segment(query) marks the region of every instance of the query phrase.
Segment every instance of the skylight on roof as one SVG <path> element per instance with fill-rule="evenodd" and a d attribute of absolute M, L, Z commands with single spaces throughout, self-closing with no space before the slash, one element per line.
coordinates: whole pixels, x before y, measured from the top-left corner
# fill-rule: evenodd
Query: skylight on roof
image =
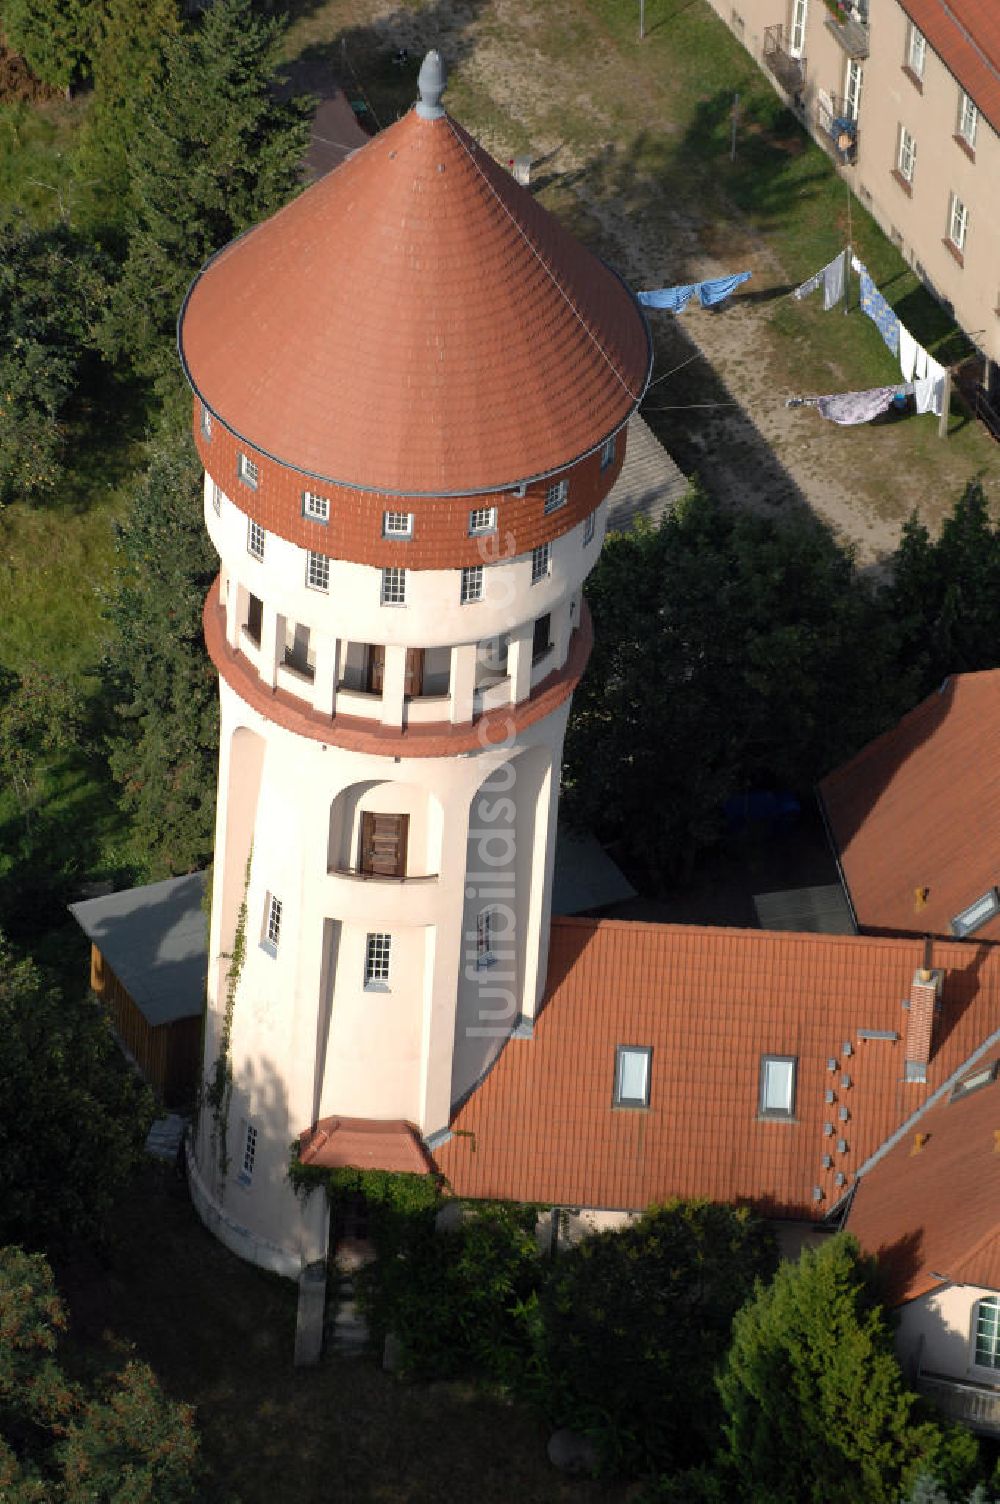
<path fill-rule="evenodd" d="M 958 1081 L 953 1088 L 949 1100 L 953 1101 L 959 1098 L 963 1098 L 973 1092 L 995 1081 L 1000 1067 L 1000 1061 L 994 1061 L 990 1064 L 980 1068 Z"/>
<path fill-rule="evenodd" d="M 1000 913 L 1000 890 L 994 886 L 950 921 L 951 933 L 957 938 L 965 938 L 975 932 L 990 920 Z"/>

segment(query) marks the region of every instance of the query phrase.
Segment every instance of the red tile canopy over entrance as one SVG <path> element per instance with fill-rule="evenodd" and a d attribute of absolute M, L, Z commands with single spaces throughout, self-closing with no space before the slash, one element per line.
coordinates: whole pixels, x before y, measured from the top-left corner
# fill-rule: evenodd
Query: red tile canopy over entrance
<path fill-rule="evenodd" d="M 615 432 L 635 408 L 648 380 L 652 351 L 645 321 L 629 290 L 445 113 L 422 103 L 264 223 L 225 248 L 204 268 L 190 290 L 179 321 L 180 353 L 191 385 L 214 417 L 255 449 L 286 466 L 335 484 L 399 495 L 465 495 L 508 487 L 567 466 Z"/>

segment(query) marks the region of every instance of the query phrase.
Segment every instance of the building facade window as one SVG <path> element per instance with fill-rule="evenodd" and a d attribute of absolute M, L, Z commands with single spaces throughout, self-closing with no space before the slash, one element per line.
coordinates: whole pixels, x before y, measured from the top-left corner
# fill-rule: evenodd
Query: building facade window
<path fill-rule="evenodd" d="M 244 453 L 240 453 L 239 457 L 238 472 L 240 481 L 245 485 L 253 489 L 257 489 L 259 480 L 259 472 L 258 465 Z"/>
<path fill-rule="evenodd" d="M 616 442 L 615 435 L 606 440 L 601 449 L 600 465 L 601 472 L 605 470 L 611 466 L 615 457 L 615 450 Z"/>
<path fill-rule="evenodd" d="M 244 1184 L 249 1184 L 253 1177 L 258 1139 L 258 1128 L 248 1121 L 245 1126 L 242 1161 L 242 1166 L 239 1178 Z"/>
<path fill-rule="evenodd" d="M 948 239 L 959 252 L 964 252 L 968 228 L 968 211 L 964 203 L 957 195 L 952 193 L 950 206 Z"/>
<path fill-rule="evenodd" d="M 647 1108 L 650 1100 L 651 1047 L 618 1045 L 616 1049 L 615 1074 L 613 1105 L 617 1107 L 634 1108 Z"/>
<path fill-rule="evenodd" d="M 789 30 L 789 55 L 795 58 L 799 58 L 803 55 L 805 44 L 808 0 L 792 0 L 791 15 L 791 22 Z"/>
<path fill-rule="evenodd" d="M 306 490 L 302 496 L 302 511 L 305 518 L 325 524 L 329 521 L 330 504 L 328 498 L 316 494 Z"/>
<path fill-rule="evenodd" d="M 544 514 L 548 515 L 564 506 L 568 497 L 568 480 L 563 479 L 549 485 L 546 490 L 544 506 Z"/>
<path fill-rule="evenodd" d="M 978 118 L 978 110 L 971 97 L 963 90 L 960 96 L 958 127 L 958 135 L 972 151 L 975 147 Z"/>
<path fill-rule="evenodd" d="M 593 541 L 596 530 L 596 511 L 589 514 L 584 523 L 583 542 L 584 548 Z"/>
<path fill-rule="evenodd" d="M 387 990 L 390 974 L 391 935 L 383 932 L 368 933 L 366 940 L 365 979 L 365 987 L 375 990 Z"/>
<path fill-rule="evenodd" d="M 976 1303 L 974 1310 L 974 1362 L 977 1366 L 994 1370 L 1000 1368 L 1000 1298 L 993 1296 L 983 1298 Z"/>
<path fill-rule="evenodd" d="M 212 415 L 206 406 L 202 403 L 201 408 L 201 430 L 203 437 L 210 442 L 212 435 Z"/>
<path fill-rule="evenodd" d="M 493 952 L 493 945 L 495 930 L 495 917 L 494 910 L 490 908 L 485 908 L 477 915 L 476 938 L 476 946 L 477 966 L 482 969 L 491 966 L 495 958 Z"/>
<path fill-rule="evenodd" d="M 475 536 L 494 533 L 497 528 L 497 507 L 485 507 L 473 509 L 469 515 L 469 536 Z"/>
<path fill-rule="evenodd" d="M 483 586 L 484 570 L 482 565 L 461 568 L 460 600 L 462 604 L 477 602 L 483 598 Z"/>
<path fill-rule="evenodd" d="M 262 526 L 253 519 L 249 519 L 248 526 L 247 548 L 249 553 L 258 561 L 262 561 L 264 557 L 265 541 L 266 534 Z"/>
<path fill-rule="evenodd" d="M 900 126 L 900 131 L 897 158 L 897 168 L 900 175 L 908 185 L 912 185 L 915 168 L 916 147 L 914 139 L 905 127 Z"/>
<path fill-rule="evenodd" d="M 329 590 L 330 568 L 330 560 L 328 556 L 309 550 L 307 554 L 307 561 L 306 582 L 308 587 L 325 592 Z"/>
<path fill-rule="evenodd" d="M 219 517 L 221 514 L 222 491 L 217 482 L 212 482 L 212 504 L 214 513 Z"/>
<path fill-rule="evenodd" d="M 926 39 L 916 26 L 911 23 L 908 32 L 906 59 L 906 65 L 911 73 L 919 80 L 923 80 L 926 54 Z"/>
<path fill-rule="evenodd" d="M 797 1061 L 795 1057 L 764 1055 L 761 1060 L 759 1109 L 761 1116 L 788 1119 L 794 1116 L 796 1072 Z"/>
<path fill-rule="evenodd" d="M 548 577 L 550 572 L 551 552 L 550 543 L 545 543 L 533 549 L 531 557 L 531 584 L 533 585 Z"/>
<path fill-rule="evenodd" d="M 394 566 L 383 568 L 381 584 L 381 604 L 386 605 L 401 606 L 405 604 L 406 588 L 406 572 L 404 568 Z"/>
<path fill-rule="evenodd" d="M 383 515 L 383 537 L 406 540 L 412 538 L 414 517 L 411 513 L 389 511 Z"/>
<path fill-rule="evenodd" d="M 272 893 L 268 893 L 266 898 L 264 922 L 264 931 L 262 939 L 263 946 L 273 955 L 277 954 L 280 938 L 282 915 L 282 902 Z"/>
<path fill-rule="evenodd" d="M 846 116 L 853 121 L 857 121 L 859 117 L 860 105 L 863 82 L 863 69 L 861 63 L 854 59 L 849 59 L 846 64 L 845 83 L 845 94 L 844 99 Z"/>
<path fill-rule="evenodd" d="M 263 616 L 263 603 L 260 597 L 249 592 L 247 600 L 247 612 L 246 631 L 247 635 L 258 648 L 261 644 Z"/>

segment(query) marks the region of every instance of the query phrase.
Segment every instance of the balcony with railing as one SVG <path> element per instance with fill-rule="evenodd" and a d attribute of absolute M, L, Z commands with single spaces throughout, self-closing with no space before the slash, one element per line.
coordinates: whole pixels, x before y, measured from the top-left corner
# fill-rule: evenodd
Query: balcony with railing
<path fill-rule="evenodd" d="M 821 135 L 832 149 L 838 161 L 843 165 L 853 164 L 857 157 L 858 139 L 858 123 L 847 100 L 839 96 L 830 96 L 821 91 L 816 103 L 816 126 Z"/>
<path fill-rule="evenodd" d="M 917 1377 L 916 1388 L 935 1404 L 945 1415 L 977 1432 L 1000 1439 L 1000 1387 L 953 1379 L 945 1375 L 923 1371 Z"/>
<path fill-rule="evenodd" d="M 829 14 L 826 20 L 826 27 L 849 58 L 860 62 L 869 56 L 868 0 L 825 0 Z"/>
<path fill-rule="evenodd" d="M 763 61 L 785 91 L 794 96 L 800 93 L 804 86 L 806 74 L 806 58 L 791 55 L 785 38 L 783 24 L 779 23 L 764 28 Z"/>

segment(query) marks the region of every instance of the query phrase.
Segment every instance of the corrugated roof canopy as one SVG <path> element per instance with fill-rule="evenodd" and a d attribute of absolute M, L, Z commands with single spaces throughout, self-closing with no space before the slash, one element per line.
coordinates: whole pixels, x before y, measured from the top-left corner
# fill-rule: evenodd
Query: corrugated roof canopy
<path fill-rule="evenodd" d="M 178 341 L 189 378 L 204 402 L 236 435 L 291 467 L 344 484 L 406 494 L 461 494 L 506 486 L 553 471 L 593 448 L 626 420 L 642 395 L 652 356 L 646 324 L 628 289 L 448 116 L 428 121 L 412 111 L 287 206 L 219 254 L 193 284 L 181 316 Z"/>

